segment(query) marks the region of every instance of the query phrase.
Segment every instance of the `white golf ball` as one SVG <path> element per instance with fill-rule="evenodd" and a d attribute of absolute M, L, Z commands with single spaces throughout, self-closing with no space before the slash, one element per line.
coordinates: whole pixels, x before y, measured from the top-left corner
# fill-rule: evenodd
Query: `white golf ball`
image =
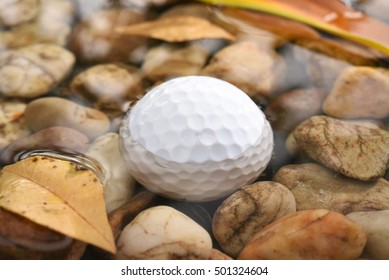
<path fill-rule="evenodd" d="M 262 111 L 258 107 L 243 91 L 233 85 L 219 79 L 200 76 L 187 76 L 170 80 L 156 87 L 150 91 L 131 108 L 123 120 L 120 130 L 122 152 L 131 174 L 143 186 L 160 195 L 175 199 L 193 201 L 207 201 L 216 199 L 230 194 L 239 188 L 255 180 L 266 167 L 270 160 L 273 148 L 273 135 L 272 130 Z"/>

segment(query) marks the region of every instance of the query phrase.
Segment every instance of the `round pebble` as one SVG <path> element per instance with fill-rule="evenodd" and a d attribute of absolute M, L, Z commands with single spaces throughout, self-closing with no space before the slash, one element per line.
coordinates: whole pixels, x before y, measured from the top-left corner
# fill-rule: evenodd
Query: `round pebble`
<path fill-rule="evenodd" d="M 213 233 L 219 244 L 222 248 L 224 252 L 233 257 L 236 257 L 250 238 L 260 230 L 272 222 L 288 214 L 296 211 L 296 204 L 292 193 L 286 187 L 279 183 L 268 181 L 264 181 L 248 185 L 235 192 L 224 201 L 216 211 L 213 217 Z"/>
<path fill-rule="evenodd" d="M 47 97 L 43 98 L 37 99 L 28 104 L 25 111 L 26 124 L 33 130 L 36 131 L 53 126 L 63 126 L 75 129 L 85 134 L 91 139 L 93 139 L 108 131 L 110 124 L 108 117 L 100 111 L 80 105 L 74 102 L 63 98 L 53 97 Z"/>
<path fill-rule="evenodd" d="M 122 259 L 130 259 L 139 260 L 143 259 L 154 260 L 174 260 L 185 259 L 190 260 L 203 259 L 209 259 L 212 251 L 212 243 L 211 238 L 205 230 L 186 215 L 168 206 L 156 206 L 140 212 L 123 230 L 117 242 L 118 251 L 117 258 Z"/>

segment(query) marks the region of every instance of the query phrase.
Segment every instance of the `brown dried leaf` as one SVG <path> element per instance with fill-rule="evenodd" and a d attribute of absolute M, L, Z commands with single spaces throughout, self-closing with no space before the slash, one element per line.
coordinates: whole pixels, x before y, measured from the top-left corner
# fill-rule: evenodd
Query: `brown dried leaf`
<path fill-rule="evenodd" d="M 112 253 L 116 252 L 112 231 L 108 221 L 105 207 L 103 189 L 97 177 L 91 171 L 71 162 L 42 156 L 33 156 L 3 168 L 0 172 L 0 207 L 24 217 L 36 223 L 66 235 L 101 248 Z"/>
<path fill-rule="evenodd" d="M 230 40 L 235 40 L 234 36 L 223 29 L 202 18 L 185 15 L 180 16 L 174 16 L 158 19 L 154 21 L 150 21 L 123 27 L 119 27 L 115 29 L 117 32 L 129 35 L 135 35 L 149 37 L 170 42 L 182 42 L 201 39 L 215 38 Z"/>

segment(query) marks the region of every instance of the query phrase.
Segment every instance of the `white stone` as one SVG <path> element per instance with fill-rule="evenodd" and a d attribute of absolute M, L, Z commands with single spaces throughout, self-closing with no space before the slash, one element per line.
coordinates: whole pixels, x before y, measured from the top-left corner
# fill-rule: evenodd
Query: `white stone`
<path fill-rule="evenodd" d="M 169 206 L 156 206 L 143 211 L 134 218 L 123 230 L 119 238 L 117 244 L 118 250 L 117 259 L 152 259 L 156 260 L 181 259 L 193 260 L 194 259 L 208 259 L 212 250 L 212 241 L 210 236 L 207 231 L 189 217 Z"/>

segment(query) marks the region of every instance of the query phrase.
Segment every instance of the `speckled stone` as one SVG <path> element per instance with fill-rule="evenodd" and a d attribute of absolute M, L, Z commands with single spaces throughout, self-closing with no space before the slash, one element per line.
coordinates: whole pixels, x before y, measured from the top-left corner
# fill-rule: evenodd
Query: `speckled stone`
<path fill-rule="evenodd" d="M 286 186 L 293 194 L 295 198 L 297 210 L 302 210 L 324 208 L 339 212 L 343 214 L 359 211 L 367 211 L 389 209 L 389 182 L 383 178 L 370 182 L 365 182 L 349 178 L 336 173 L 318 164 L 312 163 L 299 164 L 287 165 L 278 170 L 278 171 L 272 179 Z"/>
<path fill-rule="evenodd" d="M 364 125 L 359 125 L 325 116 L 314 116 L 300 124 L 294 131 L 294 137 L 300 149 L 313 159 L 327 167 L 344 175 L 353 178 L 365 181 L 374 180 L 384 176 L 389 164 L 389 132 L 382 129 L 378 129 L 370 128 Z"/>
<path fill-rule="evenodd" d="M 219 206 L 214 215 L 212 227 L 214 236 L 225 253 L 235 258 L 243 248 L 247 241 L 257 232 L 272 222 L 288 214 L 296 211 L 296 207 L 295 200 L 292 193 L 286 187 L 279 183 L 268 181 L 262 181 L 244 187 L 234 193 L 230 196 Z"/>
<path fill-rule="evenodd" d="M 13 50 L 4 51 L 0 53 L 0 94 L 10 97 L 32 98 L 41 96 L 47 93 L 56 85 L 65 78 L 72 69 L 75 62 L 75 56 L 70 52 L 62 47 L 51 44 L 36 44 Z"/>

